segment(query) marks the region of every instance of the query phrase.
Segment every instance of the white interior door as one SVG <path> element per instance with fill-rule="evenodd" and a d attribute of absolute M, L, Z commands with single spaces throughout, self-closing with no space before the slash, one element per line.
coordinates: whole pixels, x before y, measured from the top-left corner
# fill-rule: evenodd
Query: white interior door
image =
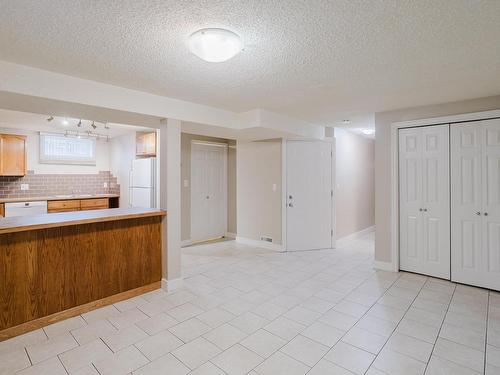
<path fill-rule="evenodd" d="M 191 240 L 196 241 L 204 240 L 224 236 L 227 228 L 227 145 L 221 144 L 215 144 L 196 142 L 194 140 L 191 144 Z"/>
<path fill-rule="evenodd" d="M 500 290 L 500 120 L 490 120 L 486 121 L 475 122 L 453 125 L 451 129 L 451 145 L 452 167 L 451 173 L 452 187 L 452 252 L 451 256 L 452 272 L 452 280 L 459 282 L 493 289 Z"/>
<path fill-rule="evenodd" d="M 402 129 L 399 133 L 399 150 L 400 158 L 399 163 L 400 185 L 400 269 L 448 279 L 450 278 L 450 232 L 449 209 L 449 125 L 439 125 L 419 128 Z"/>
<path fill-rule="evenodd" d="M 333 217 L 332 204 L 333 200 L 332 173 L 333 166 L 332 159 L 332 144 L 327 142 L 311 141 L 288 141 L 286 148 L 287 159 L 286 164 L 286 188 L 287 194 L 286 199 L 287 205 L 286 216 L 286 246 L 288 251 L 306 250 L 331 248 L 333 236 Z"/>

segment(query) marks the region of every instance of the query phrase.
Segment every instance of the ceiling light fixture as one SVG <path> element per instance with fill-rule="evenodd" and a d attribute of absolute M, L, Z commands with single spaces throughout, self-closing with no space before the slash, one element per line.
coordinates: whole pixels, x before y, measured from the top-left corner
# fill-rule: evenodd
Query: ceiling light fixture
<path fill-rule="evenodd" d="M 225 29 L 215 28 L 206 28 L 194 32 L 189 38 L 188 46 L 191 52 L 203 60 L 210 62 L 222 62 L 230 59 L 240 52 L 243 48 L 243 43 L 240 37 L 233 32 Z"/>
<path fill-rule="evenodd" d="M 371 135 L 375 133 L 375 129 L 361 129 L 361 132 L 366 135 Z"/>
<path fill-rule="evenodd" d="M 342 124 L 346 125 L 350 124 L 350 120 L 346 119 L 345 119 L 341 121 L 344 123 Z"/>
<path fill-rule="evenodd" d="M 63 119 L 62 124 L 66 126 L 70 123 L 68 121 L 65 117 L 65 119 Z"/>

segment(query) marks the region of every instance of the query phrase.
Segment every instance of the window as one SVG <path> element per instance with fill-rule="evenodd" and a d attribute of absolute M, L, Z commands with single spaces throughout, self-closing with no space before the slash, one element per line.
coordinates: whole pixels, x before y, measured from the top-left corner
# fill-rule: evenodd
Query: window
<path fill-rule="evenodd" d="M 80 138 L 73 136 L 67 136 L 59 134 L 44 133 L 40 133 L 40 163 L 73 164 L 96 165 L 96 138 Z"/>

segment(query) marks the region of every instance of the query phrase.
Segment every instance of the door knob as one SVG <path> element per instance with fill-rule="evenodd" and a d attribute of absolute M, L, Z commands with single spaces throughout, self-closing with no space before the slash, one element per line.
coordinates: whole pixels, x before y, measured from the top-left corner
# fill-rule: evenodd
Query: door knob
<path fill-rule="evenodd" d="M 478 211 L 477 213 L 476 211 L 476 215 L 480 216 L 481 214 L 482 213 Z"/>
<path fill-rule="evenodd" d="M 206 199 L 210 199 L 210 198 L 207 194 Z"/>
<path fill-rule="evenodd" d="M 419 208 L 419 211 L 422 212 L 424 210 L 421 208 Z"/>
<path fill-rule="evenodd" d="M 488 216 L 488 213 L 486 212 L 485 211 L 484 216 Z"/>
<path fill-rule="evenodd" d="M 427 209 L 425 208 L 422 210 L 425 212 L 427 212 Z"/>
<path fill-rule="evenodd" d="M 289 207 L 293 207 L 293 203 L 290 202 L 288 205 Z"/>
<path fill-rule="evenodd" d="M 289 199 L 293 199 L 292 195 L 289 195 Z"/>

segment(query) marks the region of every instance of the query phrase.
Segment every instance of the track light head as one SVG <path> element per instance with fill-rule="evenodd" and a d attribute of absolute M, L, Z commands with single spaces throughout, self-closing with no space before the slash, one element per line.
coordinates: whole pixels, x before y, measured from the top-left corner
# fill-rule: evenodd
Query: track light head
<path fill-rule="evenodd" d="M 91 125 L 94 130 L 97 128 L 97 125 L 95 125 L 95 120 L 94 122 L 93 120 Z"/>
<path fill-rule="evenodd" d="M 49 116 L 46 121 L 49 122 L 53 121 L 54 119 L 54 117 L 53 116 Z"/>

